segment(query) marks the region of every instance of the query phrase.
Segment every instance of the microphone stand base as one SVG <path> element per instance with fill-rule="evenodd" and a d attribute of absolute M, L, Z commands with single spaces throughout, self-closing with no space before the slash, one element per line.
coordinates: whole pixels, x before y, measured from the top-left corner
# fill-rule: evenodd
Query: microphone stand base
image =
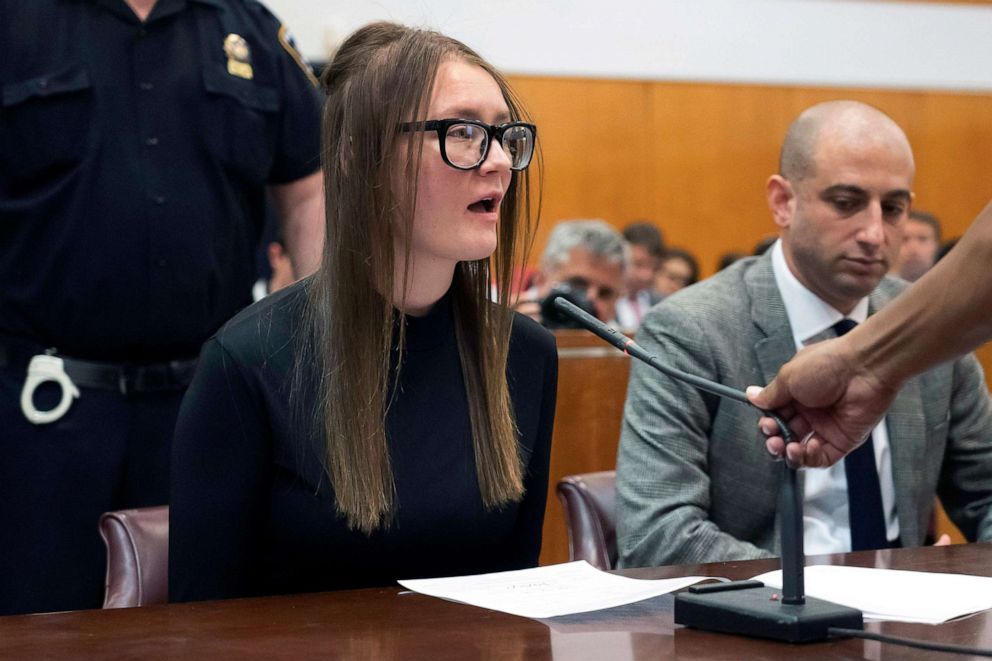
<path fill-rule="evenodd" d="M 786 604 L 781 601 L 781 591 L 766 587 L 753 587 L 745 589 L 731 589 L 724 591 L 711 591 L 701 594 L 682 592 L 675 596 L 674 623 L 703 630 L 779 640 L 796 643 L 826 640 L 829 627 L 863 629 L 862 611 L 806 596 L 804 604 Z"/>

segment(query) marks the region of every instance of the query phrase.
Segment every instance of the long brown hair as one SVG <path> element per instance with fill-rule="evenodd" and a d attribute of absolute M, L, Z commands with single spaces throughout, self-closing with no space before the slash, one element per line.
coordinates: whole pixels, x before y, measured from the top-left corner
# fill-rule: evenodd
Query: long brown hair
<path fill-rule="evenodd" d="M 527 118 L 504 78 L 466 45 L 439 33 L 376 22 L 357 31 L 345 41 L 321 78 L 327 97 L 322 123 L 322 158 L 326 203 L 326 236 L 321 267 L 311 283 L 303 330 L 312 340 L 302 355 L 300 368 L 317 370 L 317 426 L 326 441 L 325 461 L 339 510 L 352 527 L 368 533 L 389 525 L 395 512 L 395 488 L 385 432 L 391 348 L 398 344 L 402 363 L 404 325 L 395 321 L 400 301 L 389 300 L 394 291 L 406 291 L 410 266 L 396 283 L 394 237 L 405 237 L 405 253 L 409 259 L 423 133 L 408 134 L 411 148 L 403 152 L 396 149 L 399 123 L 425 117 L 438 67 L 447 59 L 459 59 L 484 69 L 499 83 L 513 120 Z M 496 508 L 523 497 L 522 467 L 517 448 L 518 436 L 505 375 L 512 315 L 506 306 L 514 263 L 525 263 L 533 232 L 529 179 L 526 172 L 514 172 L 501 206 L 497 250 L 491 258 L 457 264 L 451 289 L 457 342 L 467 395 L 480 490 L 485 507 Z M 491 283 L 496 282 L 497 302 L 491 302 Z"/>

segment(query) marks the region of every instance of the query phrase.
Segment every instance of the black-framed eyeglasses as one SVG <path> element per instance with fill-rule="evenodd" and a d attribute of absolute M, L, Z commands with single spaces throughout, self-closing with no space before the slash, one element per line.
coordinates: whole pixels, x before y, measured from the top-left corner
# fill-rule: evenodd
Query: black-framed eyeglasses
<path fill-rule="evenodd" d="M 510 170 L 521 171 L 529 166 L 534 152 L 536 137 L 536 126 L 525 122 L 512 122 L 493 126 L 477 120 L 453 118 L 403 123 L 398 127 L 402 132 L 423 131 L 436 131 L 439 141 L 441 157 L 447 165 L 460 170 L 471 170 L 479 167 L 486 159 L 492 142 L 497 141 L 511 162 Z"/>

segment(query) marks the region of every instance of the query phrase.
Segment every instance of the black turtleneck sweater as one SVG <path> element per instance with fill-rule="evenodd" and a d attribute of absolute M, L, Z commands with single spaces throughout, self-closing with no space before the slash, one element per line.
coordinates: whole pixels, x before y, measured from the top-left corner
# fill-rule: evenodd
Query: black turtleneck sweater
<path fill-rule="evenodd" d="M 525 495 L 522 502 L 486 511 L 478 486 L 467 401 L 454 332 L 450 298 L 446 296 L 424 317 L 407 317 L 407 344 L 397 394 L 387 413 L 386 430 L 396 489 L 397 512 L 393 524 L 370 535 L 351 530 L 335 508 L 333 491 L 320 459 L 320 442 L 302 430 L 290 408 L 294 346 L 305 296 L 303 284 L 297 284 L 244 310 L 204 345 L 195 379 L 185 397 L 177 425 L 172 462 L 170 525 L 170 598 L 176 601 L 329 590 L 386 585 L 400 579 L 477 573 L 525 568 L 537 565 L 546 497 L 557 379 L 557 355 L 552 335 L 520 314 L 514 318 L 507 372 L 525 469 Z M 301 397 L 306 412 L 316 406 L 314 392 Z"/>

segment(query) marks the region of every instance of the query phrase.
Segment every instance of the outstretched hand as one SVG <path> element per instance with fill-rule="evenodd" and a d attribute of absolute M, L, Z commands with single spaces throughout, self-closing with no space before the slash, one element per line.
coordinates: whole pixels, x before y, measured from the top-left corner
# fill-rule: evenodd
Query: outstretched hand
<path fill-rule="evenodd" d="M 793 467 L 826 467 L 834 464 L 862 443 L 885 413 L 897 392 L 873 376 L 859 369 L 843 340 L 828 340 L 805 348 L 781 368 L 777 376 L 764 389 L 752 385 L 747 390 L 747 396 L 752 403 L 762 409 L 779 413 L 799 441 L 786 445 L 774 421 L 768 417 L 762 417 L 758 425 L 767 437 L 766 448 L 774 457 L 783 458 Z"/>

